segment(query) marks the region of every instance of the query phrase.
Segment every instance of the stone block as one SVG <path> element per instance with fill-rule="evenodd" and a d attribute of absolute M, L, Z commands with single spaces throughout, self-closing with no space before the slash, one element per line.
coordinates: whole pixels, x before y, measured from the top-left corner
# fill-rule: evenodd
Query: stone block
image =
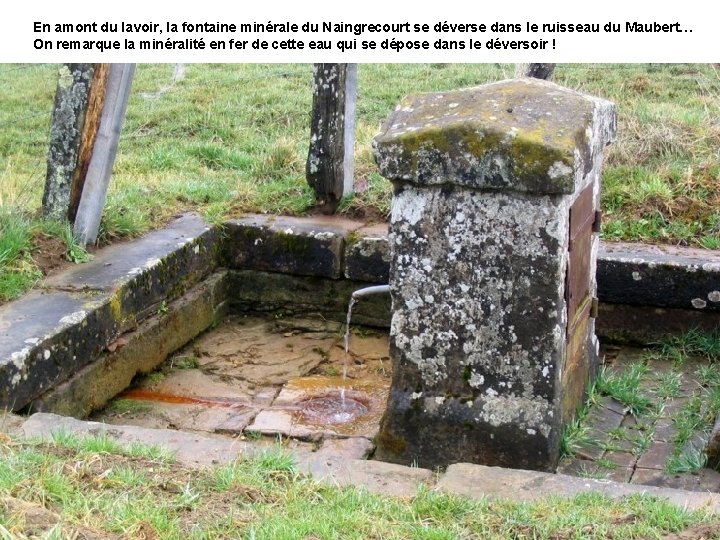
<path fill-rule="evenodd" d="M 324 482 L 334 486 L 351 486 L 364 488 L 371 492 L 398 497 L 414 497 L 421 485 L 432 486 L 434 479 L 433 471 L 415 467 L 408 467 L 379 461 L 359 460 L 344 460 L 338 459 L 330 460 L 320 458 L 308 460 L 300 464 L 300 470 L 312 475 L 316 480 Z"/>
<path fill-rule="evenodd" d="M 257 432 L 267 435 L 277 435 L 315 441 L 332 438 L 361 437 L 370 439 L 376 435 L 387 397 L 387 388 L 369 380 L 345 379 L 338 377 L 313 376 L 290 380 L 282 389 L 273 403 L 272 409 L 261 410 L 247 429 L 252 432 Z M 364 409 L 363 413 L 348 421 L 334 422 L 331 415 L 341 413 L 340 399 L 341 389 L 345 389 L 345 396 L 349 403 L 359 403 Z M 333 403 L 331 411 L 318 404 L 318 409 L 304 406 L 312 400 L 321 400 L 329 397 Z M 358 410 L 351 407 L 351 411 Z"/>
<path fill-rule="evenodd" d="M 708 457 L 708 466 L 716 469 L 720 468 L 720 415 L 716 420 L 708 441 L 705 450 Z"/>
<path fill-rule="evenodd" d="M 81 369 L 69 379 L 36 398 L 32 404 L 32 410 L 82 417 L 104 406 L 109 400 L 129 386 L 136 374 L 150 372 L 162 363 L 168 355 L 181 347 L 222 317 L 226 310 L 226 274 L 223 272 L 215 275 L 196 286 L 181 298 L 169 304 L 167 313 L 159 313 L 143 322 L 137 329 L 123 336 L 124 345 L 111 352 L 106 350 L 93 362 Z"/>
<path fill-rule="evenodd" d="M 674 446 L 672 443 L 658 442 L 653 442 L 646 452 L 639 457 L 636 466 L 639 469 L 649 469 L 664 470 L 668 460 L 672 455 L 674 451 Z"/>
<path fill-rule="evenodd" d="M 121 327 L 117 319 L 113 317 L 113 304 L 108 293 L 100 292 L 78 293 L 33 291 L 15 302 L 0 307 L 0 394 L 0 406 L 13 410 L 20 410 L 43 392 L 66 379 L 93 359 L 98 357 L 104 347 L 120 334 Z"/>
<path fill-rule="evenodd" d="M 387 225 L 379 225 L 368 228 L 363 228 L 346 238 L 344 275 L 347 279 L 384 284 L 389 282 L 390 253 L 388 241 Z"/>
<path fill-rule="evenodd" d="M 541 472 L 507 469 L 462 463 L 451 465 L 437 483 L 437 489 L 451 492 L 459 495 L 482 499 L 490 497 L 516 501 L 536 501 L 551 496 L 572 497 L 582 493 L 600 493 L 616 499 L 633 494 L 643 494 L 668 500 L 672 504 L 688 510 L 703 509 L 711 511 L 720 511 L 720 493 L 701 493 L 669 488 L 621 483 L 613 481 L 574 477 L 562 474 L 553 474 Z"/>
<path fill-rule="evenodd" d="M 33 291 L 16 301 L 0 307 L 0 406 L 20 410 L 45 391 L 64 381 L 100 356 L 105 348 L 123 333 L 135 328 L 137 324 L 156 311 L 163 301 L 175 298 L 211 271 L 217 263 L 218 234 L 197 216 L 185 215 L 166 229 L 155 231 L 132 243 L 113 246 L 103 251 L 90 263 L 74 267 L 46 281 L 43 291 Z"/>
<path fill-rule="evenodd" d="M 221 251 L 221 240 L 217 227 L 210 226 L 195 214 L 186 214 L 172 222 L 165 228 L 153 231 L 143 237 L 131 242 L 112 245 L 100 251 L 92 262 L 72 267 L 66 271 L 45 281 L 44 287 L 51 290 L 79 292 L 102 291 L 112 293 L 113 313 L 121 331 L 133 328 L 137 323 L 156 311 L 159 304 L 177 297 L 190 287 L 215 270 L 219 266 Z"/>
<path fill-rule="evenodd" d="M 395 184 L 390 227 L 390 282 L 393 305 L 390 354 L 393 361 L 393 385 L 376 452 L 378 459 L 431 467 L 466 461 L 552 471 L 558 463 L 560 431 L 582 401 L 585 385 L 596 363 L 598 346 L 590 316 L 595 287 L 594 271 L 598 240 L 593 236 L 603 149 L 614 135 L 614 105 L 549 83 L 526 80 L 495 83 L 463 91 L 412 96 L 399 105 L 374 141 L 379 170 Z"/>
<path fill-rule="evenodd" d="M 704 311 L 720 311 L 720 251 L 673 246 L 650 245 L 637 243 L 602 243 L 599 255 L 597 273 L 599 296 L 601 301 L 610 303 L 673 308 Z"/>
<path fill-rule="evenodd" d="M 231 268 L 247 270 L 256 270 L 297 275 L 322 277 L 336 279 L 341 277 L 343 269 L 342 262 L 345 235 L 361 226 L 357 223 L 338 220 L 293 218 L 281 216 L 251 216 L 242 219 L 232 220 L 226 223 L 226 257 Z"/>
<path fill-rule="evenodd" d="M 161 448 L 173 454 L 179 463 L 192 467 L 205 468 L 209 466 L 228 464 L 245 455 L 257 455 L 257 449 L 242 444 L 235 440 L 212 438 L 206 436 L 167 429 L 160 429 L 115 425 L 80 420 L 49 413 L 35 413 L 22 425 L 23 435 L 27 438 L 51 439 L 54 435 L 60 433 L 76 435 L 80 437 L 91 437 L 106 436 L 126 447 L 138 443 Z"/>
<path fill-rule="evenodd" d="M 346 323 L 348 306 L 352 292 L 372 284 L 347 280 L 334 280 L 315 277 L 292 276 L 285 274 L 244 270 L 230 272 L 229 300 L 234 311 L 242 313 L 278 313 L 291 315 L 298 314 L 319 313 L 331 320 Z M 386 327 L 390 326 L 390 297 L 384 294 L 376 294 L 363 297 L 353 308 L 353 324 Z"/>
<path fill-rule="evenodd" d="M 603 148 L 614 139 L 615 127 L 614 105 L 607 101 L 575 92 L 546 81 L 528 78 L 502 81 L 467 90 L 409 96 L 400 103 L 373 142 L 381 174 L 391 180 L 426 186 L 449 184 L 479 189 L 523 191 L 550 194 L 570 194 L 581 187 L 585 174 L 602 160 Z"/>

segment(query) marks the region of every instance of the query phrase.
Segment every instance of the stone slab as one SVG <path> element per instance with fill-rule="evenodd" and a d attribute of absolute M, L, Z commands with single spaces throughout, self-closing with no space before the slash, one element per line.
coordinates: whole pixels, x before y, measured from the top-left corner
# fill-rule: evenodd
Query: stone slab
<path fill-rule="evenodd" d="M 599 403 L 601 407 L 612 411 L 616 413 L 624 416 L 626 413 L 626 407 L 621 403 L 610 396 L 602 396 Z"/>
<path fill-rule="evenodd" d="M 241 435 L 243 430 L 252 422 L 257 410 L 249 408 L 211 407 L 194 404 L 173 404 L 153 402 L 151 412 L 141 410 L 135 413 L 111 415 L 106 413 L 93 418 L 109 424 L 128 425 L 153 428 L 179 430 L 190 432 L 218 433 L 230 435 Z"/>
<path fill-rule="evenodd" d="M 637 468 L 635 471 L 631 480 L 632 484 L 651 486 L 662 488 L 668 488 L 698 492 L 708 491 L 701 486 L 699 477 L 695 474 L 689 473 L 671 475 L 661 470 L 655 469 L 645 469 Z"/>
<path fill-rule="evenodd" d="M 384 224 L 358 230 L 355 234 L 347 237 L 346 242 L 344 261 L 344 275 L 347 279 L 385 284 L 389 282 L 390 249 L 387 237 L 388 233 L 388 226 Z"/>
<path fill-rule="evenodd" d="M 234 311 L 241 313 L 281 313 L 285 315 L 319 313 L 329 319 L 344 323 L 347 317 L 348 304 L 354 291 L 373 284 L 346 280 L 334 280 L 315 277 L 292 276 L 285 274 L 247 270 L 230 271 L 229 300 Z M 353 324 L 357 324 L 381 327 L 390 327 L 390 295 L 374 294 L 362 298 L 353 309 Z"/>
<path fill-rule="evenodd" d="M 374 448 L 373 444 L 368 438 L 362 437 L 351 437 L 346 439 L 331 439 L 325 440 L 320 448 L 314 455 L 314 458 L 332 460 L 363 460 L 367 458 Z"/>
<path fill-rule="evenodd" d="M 351 486 L 364 488 L 371 492 L 400 497 L 412 497 L 416 494 L 421 485 L 432 486 L 435 479 L 434 473 L 426 469 L 409 467 L 378 461 L 356 460 L 329 460 L 321 457 L 299 463 L 299 470 L 313 476 L 316 480 L 337 486 Z"/>
<path fill-rule="evenodd" d="M 23 433 L 26 438 L 34 438 L 47 439 L 58 433 L 63 433 L 81 436 L 100 436 L 105 435 L 123 445 L 129 445 L 136 443 L 159 447 L 173 453 L 178 461 L 191 467 L 205 467 L 230 463 L 242 455 L 255 455 L 257 449 L 250 444 L 233 439 L 212 438 L 200 435 L 165 429 L 154 429 L 131 426 L 112 425 L 96 422 L 90 422 L 48 413 L 38 413 L 31 416 L 22 426 Z"/>
<path fill-rule="evenodd" d="M 604 460 L 606 460 L 615 464 L 619 467 L 633 468 L 636 464 L 637 460 L 637 456 L 630 452 L 614 451 L 608 451 L 602 456 Z"/>
<path fill-rule="evenodd" d="M 25 417 L 9 412 L 0 412 L 0 432 L 12 436 L 20 435 L 22 425 L 26 419 Z"/>
<path fill-rule="evenodd" d="M 92 262 L 72 268 L 47 280 L 43 290 L 32 292 L 18 300 L 0 307 L 0 406 L 20 410 L 42 393 L 67 379 L 73 374 L 99 357 L 104 349 L 123 333 L 134 329 L 138 323 L 157 311 L 162 302 L 171 300 L 210 272 L 217 263 L 219 234 L 195 215 L 189 214 L 174 221 L 168 228 L 152 232 L 140 239 L 100 250 Z"/>
<path fill-rule="evenodd" d="M 632 467 L 624 467 L 620 466 L 614 467 L 606 467 L 596 462 L 585 460 L 564 458 L 561 461 L 556 472 L 560 474 L 565 474 L 579 477 L 600 479 L 621 482 L 629 482 L 633 472 Z"/>
<path fill-rule="evenodd" d="M 640 345 L 658 342 L 687 332 L 694 329 L 710 332 L 715 331 L 720 325 L 720 313 L 715 311 L 668 308 L 599 302 L 599 314 L 596 320 L 596 334 L 609 342 L 636 344 Z"/>
<path fill-rule="evenodd" d="M 574 91 L 544 80 L 525 78 L 497 82 L 463 90 L 413 95 L 404 99 L 387 120 L 374 140 L 375 157 L 382 175 L 393 181 L 401 181 L 423 186 L 452 184 L 476 189 L 507 190 L 536 193 L 570 194 L 578 188 L 583 176 L 602 155 L 603 148 L 614 139 L 615 127 L 614 105 L 607 101 Z M 547 118 L 551 118 L 552 125 L 543 129 Z"/>
<path fill-rule="evenodd" d="M 338 279 L 343 274 L 342 261 L 345 235 L 361 227 L 360 223 L 339 220 L 294 218 L 283 216 L 272 216 L 252 215 L 245 218 L 228 221 L 225 226 L 226 236 L 226 256 L 231 268 L 275 272 L 297 275 L 314 276 Z"/>
<path fill-rule="evenodd" d="M 601 301 L 611 303 L 678 308 L 692 310 L 720 311 L 720 251 L 676 246 L 653 245 L 634 243 L 602 243 L 597 272 L 599 297 Z"/>
<path fill-rule="evenodd" d="M 572 497 L 581 493 L 598 492 L 616 498 L 639 493 L 666 499 L 671 503 L 691 510 L 698 509 L 707 509 L 715 512 L 720 511 L 720 494 L 683 491 L 676 489 L 637 485 L 540 472 L 475 465 L 462 463 L 451 465 L 437 483 L 437 488 L 473 498 L 491 497 L 519 501 L 534 501 L 550 496 L 559 496 Z"/>
<path fill-rule="evenodd" d="M 112 291 L 123 285 L 130 283 L 136 287 L 144 280 L 139 277 L 143 270 L 162 269 L 166 277 L 172 271 L 186 273 L 197 271 L 204 275 L 211 270 L 209 266 L 218 247 L 219 235 L 216 229 L 208 224 L 197 214 L 189 213 L 181 216 L 171 222 L 167 227 L 153 231 L 142 237 L 132 241 L 113 244 L 98 251 L 91 262 L 71 267 L 67 270 L 44 281 L 44 287 L 51 289 L 66 289 L 77 290 L 98 289 Z M 185 259 L 175 261 L 168 258 Z"/>
<path fill-rule="evenodd" d="M 97 360 L 81 369 L 69 379 L 36 398 L 32 405 L 33 410 L 83 417 L 102 406 L 128 386 L 136 374 L 150 372 L 164 361 L 167 356 L 211 325 L 227 311 L 225 302 L 227 281 L 225 272 L 221 272 L 197 285 L 181 298 L 169 304 L 167 311 L 150 317 L 135 330 L 123 336 L 124 346 L 117 348 L 114 352 L 104 351 Z"/>

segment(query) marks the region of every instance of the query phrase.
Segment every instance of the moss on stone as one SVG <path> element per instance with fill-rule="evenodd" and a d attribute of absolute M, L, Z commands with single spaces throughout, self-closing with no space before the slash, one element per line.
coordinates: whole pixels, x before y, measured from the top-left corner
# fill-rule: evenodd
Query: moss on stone
<path fill-rule="evenodd" d="M 479 188 L 503 188 L 545 193 L 570 193 L 574 188 L 574 173 L 578 152 L 584 162 L 591 162 L 590 140 L 586 129 L 592 122 L 597 100 L 547 82 L 505 81 L 467 90 L 445 93 L 416 95 L 406 99 L 388 120 L 383 132 L 375 140 L 376 156 L 382 173 L 389 178 L 421 183 L 436 183 L 436 171 L 451 174 L 453 181 Z M 503 177 L 501 182 L 498 177 L 498 168 Z"/>
<path fill-rule="evenodd" d="M 382 430 L 375 438 L 375 443 L 377 447 L 382 447 L 384 451 L 393 454 L 396 456 L 403 456 L 407 448 L 407 444 L 403 439 L 392 434 L 387 430 Z"/>
<path fill-rule="evenodd" d="M 350 231 L 345 237 L 345 242 L 347 247 L 350 248 L 357 244 L 361 241 L 363 237 L 356 231 Z"/>

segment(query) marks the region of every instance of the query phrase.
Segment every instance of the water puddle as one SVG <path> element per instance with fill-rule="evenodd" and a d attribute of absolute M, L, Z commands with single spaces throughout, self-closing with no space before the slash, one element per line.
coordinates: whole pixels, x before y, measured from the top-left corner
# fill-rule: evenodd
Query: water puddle
<path fill-rule="evenodd" d="M 299 406 L 300 415 L 306 422 L 314 424 L 344 424 L 352 421 L 368 413 L 368 406 L 355 399 L 345 396 L 344 392 L 339 396 L 330 396 L 314 397 L 300 403 Z"/>

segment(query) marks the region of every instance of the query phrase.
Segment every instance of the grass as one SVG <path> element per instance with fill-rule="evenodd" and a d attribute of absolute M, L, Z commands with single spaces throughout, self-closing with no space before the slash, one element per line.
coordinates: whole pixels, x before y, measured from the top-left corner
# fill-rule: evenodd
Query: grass
<path fill-rule="evenodd" d="M 303 214 L 313 205 L 313 195 L 304 178 L 311 99 L 311 70 L 309 65 L 253 64 L 186 65 L 185 77 L 167 88 L 173 76 L 173 65 L 153 64 L 138 67 L 101 227 L 101 243 L 134 236 L 161 225 L 182 210 L 196 209 L 213 223 L 244 212 Z M 714 65 L 658 64 L 562 64 L 556 70 L 557 83 L 610 99 L 618 103 L 618 141 L 609 148 L 603 180 L 604 238 L 614 240 L 638 240 L 693 245 L 714 249 L 720 247 L 720 159 L 717 149 L 720 143 L 720 76 Z M 410 93 L 462 88 L 513 76 L 513 64 L 361 64 L 359 68 L 355 162 L 356 194 L 343 200 L 339 211 L 348 215 L 384 220 L 390 209 L 391 185 L 377 173 L 370 144 L 380 125 L 402 97 Z M 56 79 L 55 65 L 0 65 L 0 149 L 0 208 L 22 214 L 24 227 L 35 226 L 43 189 L 48 130 Z M 3 269 L 14 284 L 0 287 L 0 300 L 15 297 L 38 279 L 30 245 Z"/>
<path fill-rule="evenodd" d="M 592 435 L 586 420 L 592 406 L 596 403 L 599 396 L 597 385 L 594 380 L 589 386 L 587 393 L 587 398 L 583 404 L 576 413 L 575 417 L 567 424 L 563 428 L 560 441 L 560 453 L 562 457 L 575 457 L 578 450 L 584 446 L 593 446 L 599 443 Z"/>
<path fill-rule="evenodd" d="M 26 537 L 29 515 L 34 515 L 34 536 L 45 538 L 75 538 L 92 531 L 95 538 L 107 532 L 127 538 L 200 539 L 210 538 L 299 539 L 366 539 L 536 538 L 540 539 L 599 538 L 629 539 L 661 536 L 711 522 L 713 516 L 705 512 L 691 512 L 647 496 L 636 495 L 617 500 L 593 492 L 570 498 L 549 497 L 532 503 L 468 499 L 421 487 L 413 497 L 397 498 L 373 494 L 361 488 L 324 485 L 298 473 L 289 454 L 281 447 L 272 448 L 262 455 L 209 470 L 190 470 L 175 462 L 125 453 L 108 441 L 62 436 L 51 442 L 3 442 L 0 463 L 0 535 L 14 540 Z"/>
<path fill-rule="evenodd" d="M 646 452 L 656 440 L 657 423 L 662 420 L 665 440 L 673 445 L 672 453 L 665 465 L 665 473 L 673 475 L 693 473 L 707 466 L 707 458 L 703 448 L 716 420 L 720 414 L 720 368 L 717 363 L 720 333 L 695 329 L 655 344 L 640 354 L 636 354 L 637 359 L 621 369 L 602 366 L 590 389 L 588 399 L 574 420 L 566 428 L 561 439 L 562 456 L 572 458 L 580 446 L 590 444 L 611 451 L 631 452 L 639 456 Z M 597 403 L 600 395 L 610 396 L 625 406 L 634 417 L 632 422 L 623 421 L 621 426 L 607 431 L 606 436 L 598 436 L 598 431 L 587 418 L 592 405 Z M 592 462 L 592 467 L 600 466 L 608 469 L 601 458 Z M 691 376 L 694 384 L 686 384 Z M 591 433 L 596 434 L 596 439 L 589 438 Z M 673 424 L 668 432 L 668 422 Z M 593 467 L 589 473 L 597 472 Z"/>
<path fill-rule="evenodd" d="M 641 377 L 647 372 L 647 366 L 641 363 L 631 364 L 628 369 L 621 373 L 609 371 L 604 365 L 600 368 L 596 381 L 597 389 L 602 394 L 612 397 L 627 407 L 628 411 L 636 417 L 649 412 L 652 406 L 652 402 L 640 388 Z"/>
<path fill-rule="evenodd" d="M 720 327 L 714 331 L 710 332 L 693 329 L 679 336 L 673 337 L 658 344 L 660 349 L 660 357 L 672 360 L 679 358 L 686 358 L 691 356 L 703 358 L 712 362 L 720 360 Z"/>

